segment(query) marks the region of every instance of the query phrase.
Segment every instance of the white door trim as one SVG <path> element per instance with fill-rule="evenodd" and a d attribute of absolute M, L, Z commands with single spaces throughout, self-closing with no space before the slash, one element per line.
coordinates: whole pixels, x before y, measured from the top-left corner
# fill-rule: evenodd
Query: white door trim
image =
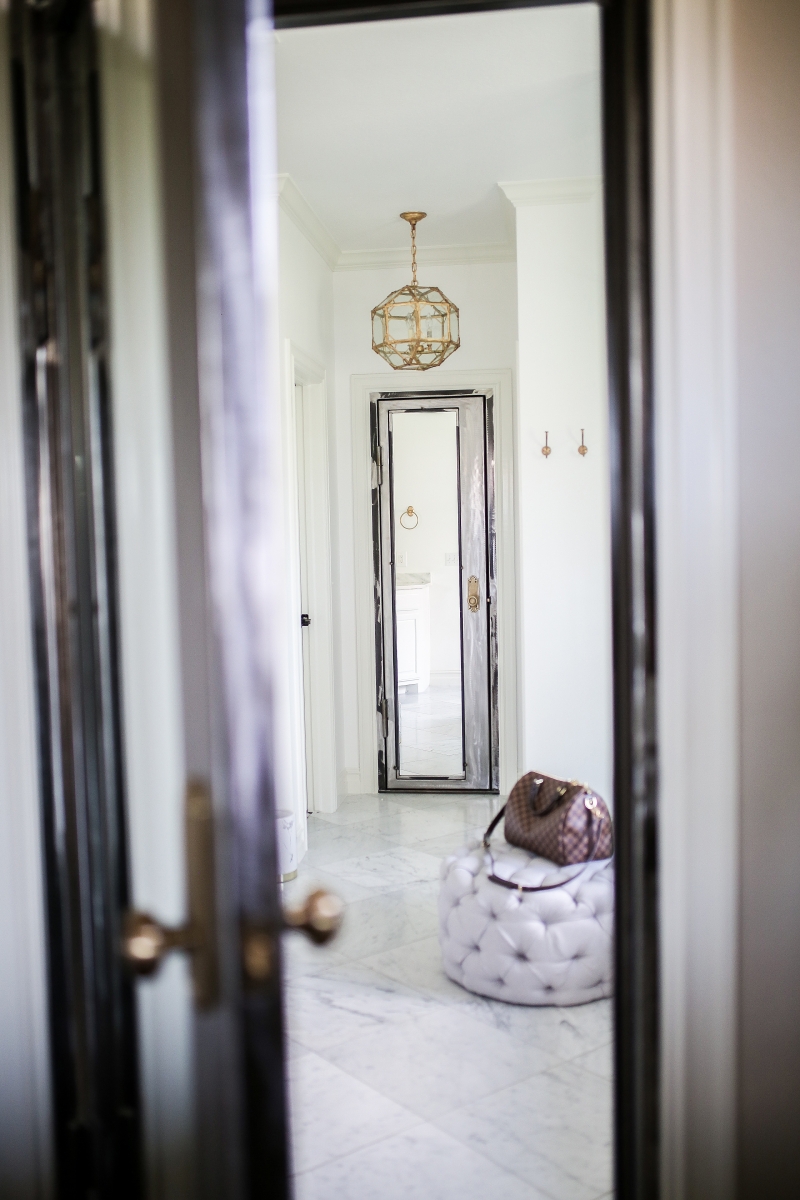
<path fill-rule="evenodd" d="M 357 723 L 359 756 L 358 779 L 348 779 L 350 792 L 375 793 L 378 786 L 377 756 L 375 633 L 371 511 L 370 394 L 375 391 L 450 390 L 492 390 L 494 399 L 495 483 L 495 510 L 497 553 L 500 793 L 507 794 L 519 774 L 518 747 L 517 618 L 513 390 L 513 372 L 509 369 L 442 371 L 424 374 L 381 373 L 351 376 L 351 423 L 353 480 L 354 574 L 356 610 Z"/>
<path fill-rule="evenodd" d="M 290 691 L 293 769 L 298 825 L 298 849 L 301 854 L 306 848 L 306 820 L 302 797 L 307 796 L 310 812 L 335 812 L 337 805 L 333 626 L 332 609 L 330 495 L 326 372 L 323 366 L 287 339 L 284 346 L 284 479 L 290 571 L 287 590 L 291 635 Z M 307 583 L 307 600 L 311 623 L 307 630 L 300 630 L 301 595 L 300 572 L 301 551 L 298 513 L 299 485 L 304 487 L 305 537 L 304 559 Z M 303 675 L 304 638 L 309 684 L 307 706 L 310 729 L 306 739 Z M 302 415 L 297 409 L 296 385 L 302 387 Z M 302 479 L 298 470 L 298 455 L 303 463 Z"/>
<path fill-rule="evenodd" d="M 659 840 L 663 1195 L 673 1200 L 724 1200 L 735 1193 L 736 1144 L 739 827 L 738 446 L 735 366 L 732 106 L 729 0 L 657 0 L 654 13 L 654 223 L 658 583 L 660 819 Z"/>

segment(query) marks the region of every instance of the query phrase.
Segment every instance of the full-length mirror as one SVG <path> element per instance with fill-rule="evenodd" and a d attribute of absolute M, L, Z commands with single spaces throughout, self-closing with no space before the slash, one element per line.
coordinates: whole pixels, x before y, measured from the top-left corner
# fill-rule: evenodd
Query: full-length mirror
<path fill-rule="evenodd" d="M 287 525 L 294 627 L 286 665 L 287 724 L 292 723 L 295 857 L 285 861 L 287 902 L 315 886 L 340 894 L 347 904 L 342 932 L 326 949 L 288 943 L 286 993 L 294 1184 L 299 1200 L 376 1195 L 596 1200 L 612 1191 L 612 692 L 609 479 L 602 212 L 599 9 L 588 4 L 278 31 L 276 38 L 280 304 Z M 302 583 L 311 542 L 325 548 L 312 601 Z M 309 719 L 308 697 L 325 685 L 329 707 Z"/>

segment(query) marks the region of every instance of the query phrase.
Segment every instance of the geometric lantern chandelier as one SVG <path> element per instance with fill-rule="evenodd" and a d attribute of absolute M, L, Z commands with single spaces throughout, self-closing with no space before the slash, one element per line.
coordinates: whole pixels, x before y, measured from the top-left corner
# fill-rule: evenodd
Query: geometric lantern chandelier
<path fill-rule="evenodd" d="M 384 301 L 372 310 L 372 348 L 396 370 L 426 370 L 440 365 L 460 347 L 458 309 L 437 287 L 421 287 L 417 282 L 416 247 L 416 224 L 428 214 L 421 212 L 404 212 L 399 215 L 411 225 L 412 283 L 388 295 Z"/>

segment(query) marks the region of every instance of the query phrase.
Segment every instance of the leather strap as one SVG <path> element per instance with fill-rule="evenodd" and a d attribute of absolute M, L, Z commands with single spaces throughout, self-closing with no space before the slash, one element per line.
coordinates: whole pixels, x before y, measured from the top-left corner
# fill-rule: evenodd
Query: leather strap
<path fill-rule="evenodd" d="M 507 804 L 500 809 L 491 822 L 487 829 L 483 839 L 483 845 L 487 850 L 489 847 L 489 840 L 491 835 L 498 824 L 503 817 L 507 808 Z"/>
<path fill-rule="evenodd" d="M 515 883 L 497 876 L 494 872 L 495 865 L 490 846 L 490 836 L 506 812 L 506 804 L 502 809 L 496 814 L 486 831 L 483 840 L 483 846 L 489 856 L 491 864 L 491 872 L 487 877 L 489 881 L 513 891 L 528 893 L 556 889 L 571 883 L 579 877 L 594 859 L 599 844 L 601 828 L 606 816 L 601 813 L 596 814 L 599 819 L 595 820 L 595 810 L 586 809 L 595 831 L 590 857 L 581 866 L 579 871 L 569 879 L 548 885 L 529 886 Z"/>

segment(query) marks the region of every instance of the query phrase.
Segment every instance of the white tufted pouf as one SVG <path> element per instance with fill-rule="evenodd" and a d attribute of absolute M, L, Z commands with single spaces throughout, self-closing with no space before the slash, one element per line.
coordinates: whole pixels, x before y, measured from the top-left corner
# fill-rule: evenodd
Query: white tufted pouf
<path fill-rule="evenodd" d="M 489 857 L 480 845 L 458 851 L 442 862 L 439 901 L 439 938 L 447 976 L 469 991 L 516 1004 L 570 1006 L 606 997 L 613 991 L 612 955 L 614 884 L 612 859 L 589 863 L 575 881 L 580 865 L 561 867 L 500 841 L 492 846 L 496 875 L 530 887 L 565 880 L 564 886 L 541 892 L 525 893 L 505 888 L 488 880 Z"/>

